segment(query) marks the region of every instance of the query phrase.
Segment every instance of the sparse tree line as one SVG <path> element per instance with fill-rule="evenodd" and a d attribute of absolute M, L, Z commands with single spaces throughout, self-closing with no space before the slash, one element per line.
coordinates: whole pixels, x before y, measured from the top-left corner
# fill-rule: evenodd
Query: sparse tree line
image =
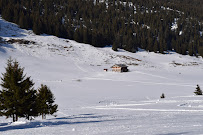
<path fill-rule="evenodd" d="M 197 85 L 196 90 L 194 92 L 195 95 L 203 95 L 203 92 L 198 84 Z M 160 98 L 165 98 L 165 94 L 163 92 L 162 95 L 161 94 Z"/>
<path fill-rule="evenodd" d="M 0 10 L 2 17 L 9 21 L 16 23 L 22 28 L 31 29 L 37 34 L 45 33 L 61 37 L 75 40 L 79 42 L 91 44 L 96 47 L 103 47 L 107 45 L 112 45 L 112 49 L 116 51 L 121 48 L 131 52 L 136 52 L 140 48 L 150 51 L 163 53 L 168 50 L 174 50 L 179 53 L 185 55 L 199 55 L 203 56 L 203 37 L 201 33 L 203 30 L 202 0 L 125 0 L 105 0 L 101 2 L 98 0 L 22 0 L 0 0 Z M 171 28 L 175 21 L 178 27 L 177 29 L 171 29 Z"/>
<path fill-rule="evenodd" d="M 36 90 L 33 88 L 34 84 L 30 77 L 26 77 L 24 73 L 24 68 L 21 67 L 17 61 L 10 58 L 7 62 L 7 66 L 5 69 L 6 71 L 2 75 L 0 84 L 2 89 L 0 89 L 0 114 L 1 116 L 12 117 L 13 121 L 13 122 L 18 121 L 18 117 L 23 117 L 29 120 L 33 117 L 36 117 L 41 115 L 43 119 L 46 118 L 47 113 L 48 114 L 52 114 L 51 115 L 57 112 L 58 105 L 54 104 L 54 100 L 55 100 L 54 96 L 51 91 L 47 86 L 42 84 L 41 87 Z"/>

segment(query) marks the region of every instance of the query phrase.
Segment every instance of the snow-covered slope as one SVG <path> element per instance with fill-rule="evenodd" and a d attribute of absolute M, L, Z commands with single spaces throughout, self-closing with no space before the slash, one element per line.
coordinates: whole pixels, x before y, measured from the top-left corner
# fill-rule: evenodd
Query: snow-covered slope
<path fill-rule="evenodd" d="M 193 93 L 197 84 L 203 87 L 203 59 L 194 57 L 180 55 L 173 52 L 163 55 L 141 50 L 136 53 L 131 53 L 121 50 L 114 52 L 110 47 L 102 48 L 95 48 L 90 45 L 78 43 L 71 40 L 63 39 L 48 35 L 35 35 L 30 29 L 29 31 L 18 28 L 15 24 L 10 23 L 0 19 L 1 28 L 0 35 L 3 39 L 0 45 L 0 73 L 5 72 L 6 61 L 10 56 L 16 59 L 20 62 L 21 66 L 25 67 L 25 72 L 34 80 L 36 89 L 42 83 L 48 85 L 53 92 L 56 98 L 56 102 L 59 106 L 59 110 L 56 117 L 50 116 L 45 121 L 38 118 L 30 122 L 23 119 L 19 122 L 11 123 L 11 119 L 0 118 L 0 135 L 20 134 L 51 135 L 97 134 L 102 135 L 111 134 L 115 135 L 132 134 L 199 134 L 203 133 L 203 121 L 200 119 L 203 114 L 203 96 L 194 96 Z M 111 66 L 117 63 L 128 64 L 130 72 L 126 73 L 117 73 L 111 72 Z M 159 99 L 163 92 L 167 98 Z M 108 73 L 102 70 L 108 68 Z"/>

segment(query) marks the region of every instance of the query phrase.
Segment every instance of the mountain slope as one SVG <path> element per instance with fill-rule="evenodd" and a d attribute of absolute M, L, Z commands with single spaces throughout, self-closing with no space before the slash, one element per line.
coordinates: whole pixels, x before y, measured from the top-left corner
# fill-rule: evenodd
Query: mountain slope
<path fill-rule="evenodd" d="M 6 61 L 10 56 L 18 60 L 23 67 L 25 67 L 25 72 L 34 80 L 36 89 L 42 83 L 48 85 L 53 92 L 56 98 L 56 102 L 59 106 L 59 110 L 57 117 L 49 116 L 47 120 L 42 120 L 38 118 L 30 122 L 23 119 L 15 123 L 11 123 L 11 119 L 0 118 L 0 131 L 2 135 L 15 134 L 36 134 L 38 135 L 53 134 L 112 134 L 199 134 L 203 132 L 203 123 L 200 117 L 203 113 L 201 96 L 194 96 L 193 93 L 197 84 L 203 87 L 202 77 L 203 75 L 203 59 L 199 58 L 181 55 L 173 52 L 164 55 L 145 51 L 140 49 L 138 53 L 131 53 L 121 50 L 114 52 L 110 47 L 100 48 L 95 48 L 90 45 L 78 43 L 71 40 L 63 39 L 48 35 L 36 35 L 31 31 L 24 30 L 13 24 L 0 19 L 1 26 L 0 37 L 2 37 L 0 48 L 0 72 L 3 74 Z M 117 63 L 128 64 L 130 72 L 126 73 L 112 73 L 110 67 Z M 159 98 L 162 93 L 166 94 L 166 99 L 160 100 Z M 104 67 L 110 70 L 107 72 L 103 71 Z"/>
<path fill-rule="evenodd" d="M 107 45 L 112 45 L 112 49 L 115 51 L 120 48 L 132 52 L 136 52 L 140 48 L 151 51 L 165 53 L 163 52 L 169 50 L 174 51 L 184 55 L 188 54 L 192 56 L 203 56 L 203 40 L 202 33 L 203 29 L 202 0 L 127 0 L 67 0 L 33 0 L 32 2 L 25 0 L 0 0 L 0 10 L 2 17 L 8 21 L 18 24 L 21 28 L 32 29 L 37 34 L 42 34 L 44 33 L 68 39 L 73 39 L 78 42 L 91 44 L 96 47 L 103 47 Z"/>

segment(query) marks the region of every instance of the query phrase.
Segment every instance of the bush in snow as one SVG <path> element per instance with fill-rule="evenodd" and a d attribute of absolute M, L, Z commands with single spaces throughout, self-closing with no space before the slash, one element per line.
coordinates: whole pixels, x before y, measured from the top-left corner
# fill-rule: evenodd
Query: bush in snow
<path fill-rule="evenodd" d="M 165 96 L 163 92 L 162 95 L 161 94 L 160 98 L 165 98 Z"/>
<path fill-rule="evenodd" d="M 199 86 L 198 84 L 194 93 L 197 95 L 202 95 L 202 91 Z"/>

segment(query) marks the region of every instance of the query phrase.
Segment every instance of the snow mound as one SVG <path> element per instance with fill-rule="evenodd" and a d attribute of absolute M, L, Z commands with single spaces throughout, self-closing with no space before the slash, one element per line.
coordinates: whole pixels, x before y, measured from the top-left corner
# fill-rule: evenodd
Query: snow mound
<path fill-rule="evenodd" d="M 15 121 L 17 122 L 12 122 L 11 125 L 22 125 L 28 123 L 25 121 Z"/>

